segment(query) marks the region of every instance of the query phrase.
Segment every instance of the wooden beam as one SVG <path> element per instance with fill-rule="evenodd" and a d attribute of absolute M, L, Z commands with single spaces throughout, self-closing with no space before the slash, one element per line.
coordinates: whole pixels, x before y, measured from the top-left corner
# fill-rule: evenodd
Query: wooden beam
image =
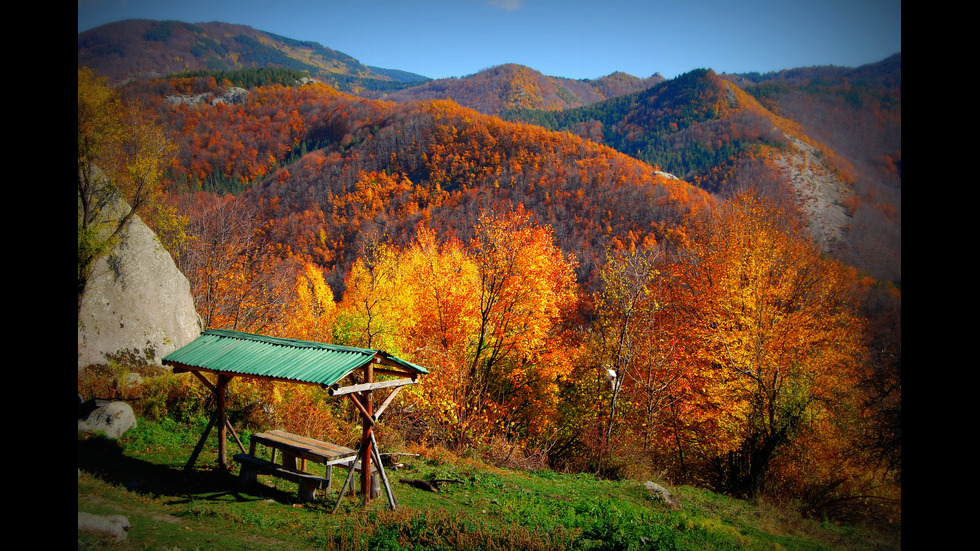
<path fill-rule="evenodd" d="M 386 388 L 403 386 L 413 384 L 417 381 L 413 379 L 398 379 L 389 381 L 375 382 L 371 382 L 341 387 L 336 385 L 332 387 L 328 388 L 328 393 L 332 396 L 339 396 L 353 393 L 368 392 L 375 390 Z"/>
<path fill-rule="evenodd" d="M 370 436 L 373 446 L 374 457 L 376 462 L 378 471 L 387 494 L 390 506 L 394 511 L 397 507 L 397 501 L 392 490 L 383 465 L 375 436 L 374 437 L 373 431 Z"/>
<path fill-rule="evenodd" d="M 338 499 L 331 513 L 332 514 L 336 513 L 340 506 L 340 504 L 347 490 L 351 485 L 352 480 L 356 471 L 354 467 L 356 463 L 356 456 L 350 466 L 348 474 L 338 496 Z"/>
<path fill-rule="evenodd" d="M 347 394 L 348 398 L 353 402 L 356 407 L 360 412 L 362 416 L 362 419 L 366 419 L 366 423 L 373 424 L 374 420 L 373 416 L 369 414 L 365 404 L 362 403 L 356 394 Z"/>
<path fill-rule="evenodd" d="M 204 376 L 200 371 L 195 370 L 190 372 L 203 383 L 206 387 L 212 391 L 212 393 L 217 393 L 217 389 L 214 384 L 207 380 Z"/>
<path fill-rule="evenodd" d="M 414 380 L 418 379 L 419 373 L 415 372 L 403 371 L 387 369 L 376 367 L 374 367 L 373 371 L 376 376 L 379 375 L 401 377 L 408 377 Z"/>
<path fill-rule="evenodd" d="M 228 428 L 238 444 L 242 452 L 243 453 L 247 453 L 243 444 L 237 432 L 232 425 L 228 419 L 226 418 L 227 429 Z"/>
<path fill-rule="evenodd" d="M 383 412 L 390 404 L 398 393 L 402 387 L 395 387 L 391 393 L 376 411 L 374 411 L 373 419 L 376 421 L 378 420 Z"/>

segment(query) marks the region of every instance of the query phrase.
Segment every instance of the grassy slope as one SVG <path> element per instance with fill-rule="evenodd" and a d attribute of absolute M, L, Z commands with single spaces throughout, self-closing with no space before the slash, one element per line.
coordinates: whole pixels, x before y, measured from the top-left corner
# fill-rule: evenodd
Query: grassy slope
<path fill-rule="evenodd" d="M 79 548 L 148 549 L 711 549 L 900 549 L 900 532 L 889 542 L 862 530 L 803 520 L 786 511 L 722 496 L 687 486 L 672 489 L 684 504 L 681 511 L 671 511 L 635 481 L 607 481 L 588 475 L 503 470 L 437 450 L 420 450 L 420 457 L 404 459 L 405 468 L 388 470 L 400 508 L 392 512 L 383 494 L 365 510 L 357 498 L 345 497 L 337 515 L 330 515 L 345 471 L 339 470 L 333 494 L 304 505 L 295 504 L 296 485 L 260 475 L 262 486 L 240 490 L 235 477 L 210 468 L 217 461 L 213 445 L 206 446 L 193 472 L 182 471 L 202 428 L 179 427 L 169 422 L 143 422 L 118 443 L 101 437 L 79 438 L 78 510 L 101 515 L 122 514 L 132 523 L 126 542 L 115 543 L 98 534 L 79 532 Z M 398 482 L 403 479 L 443 479 L 461 479 L 463 484 L 443 484 L 436 494 Z"/>

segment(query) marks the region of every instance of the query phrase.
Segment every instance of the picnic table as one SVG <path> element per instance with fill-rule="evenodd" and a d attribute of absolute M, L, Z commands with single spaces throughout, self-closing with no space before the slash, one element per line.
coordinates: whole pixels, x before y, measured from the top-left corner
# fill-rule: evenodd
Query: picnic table
<path fill-rule="evenodd" d="M 329 490 L 332 482 L 332 471 L 334 466 L 341 466 L 350 469 L 357 469 L 360 464 L 357 460 L 357 451 L 350 448 L 279 430 L 267 431 L 251 435 L 249 454 L 237 454 L 234 459 L 241 464 L 240 481 L 244 484 L 255 483 L 258 471 L 295 482 L 299 484 L 298 497 L 300 501 L 310 501 L 315 498 L 316 490 Z M 321 477 L 307 472 L 307 461 L 325 465 L 325 476 Z M 271 460 L 261 459 L 256 453 L 257 444 L 271 449 Z M 277 464 L 277 455 L 282 456 Z"/>

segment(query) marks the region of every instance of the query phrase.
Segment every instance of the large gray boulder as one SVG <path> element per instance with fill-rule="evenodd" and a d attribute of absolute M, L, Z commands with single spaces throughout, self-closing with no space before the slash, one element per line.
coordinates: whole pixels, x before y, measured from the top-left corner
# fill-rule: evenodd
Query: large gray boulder
<path fill-rule="evenodd" d="M 132 364 L 160 365 L 165 355 L 197 338 L 202 330 L 202 322 L 195 309 L 188 280 L 179 270 L 156 236 L 138 217 L 133 216 L 110 254 L 98 261 L 87 283 L 78 314 L 78 370 L 90 365 L 107 364 L 114 360 L 122 360 Z M 115 213 L 119 212 L 126 204 L 119 204 Z"/>
<path fill-rule="evenodd" d="M 137 424 L 135 413 L 130 405 L 121 401 L 114 401 L 97 407 L 92 411 L 84 415 L 78 419 L 78 431 L 95 434 L 101 432 L 105 434 L 108 438 L 119 439 L 123 433 Z"/>

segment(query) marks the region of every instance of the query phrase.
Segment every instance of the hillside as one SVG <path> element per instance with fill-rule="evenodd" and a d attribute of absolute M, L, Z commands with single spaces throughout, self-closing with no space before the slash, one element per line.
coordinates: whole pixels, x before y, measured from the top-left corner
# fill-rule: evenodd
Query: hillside
<path fill-rule="evenodd" d="M 337 514 L 331 514 L 339 486 L 313 502 L 295 505 L 296 484 L 262 475 L 258 485 L 241 489 L 235 476 L 213 469 L 216 452 L 206 446 L 195 470 L 182 471 L 202 426 L 143 419 L 118 442 L 97 438 L 79 439 L 78 511 L 98 515 L 123 515 L 131 526 L 124 541 L 116 541 L 107 534 L 79 531 L 79 549 L 327 549 L 450 550 L 495 549 L 553 550 L 654 549 L 703 550 L 722 549 L 900 549 L 900 529 L 879 530 L 801 519 L 791 511 L 726 497 L 689 486 L 670 487 L 683 506 L 672 511 L 640 482 L 603 480 L 588 474 L 565 474 L 517 468 L 497 468 L 471 458 L 459 458 L 442 449 L 411 448 L 400 469 L 387 468 L 400 508 L 391 512 L 383 494 L 364 510 L 358 496 L 344 499 Z M 439 492 L 425 491 L 402 481 L 452 478 L 460 483 L 443 484 Z"/>
<path fill-rule="evenodd" d="M 829 67 L 803 68 L 762 75 L 758 74 L 729 77 L 772 112 L 798 123 L 807 134 L 833 152 L 851 169 L 854 192 L 845 201 L 851 216 L 849 227 L 851 247 L 845 255 L 848 261 L 892 281 L 901 281 L 901 53 L 879 62 L 855 68 Z"/>
<path fill-rule="evenodd" d="M 530 68 L 511 64 L 490 68 L 473 75 L 431 81 L 426 77 L 396 68 L 370 67 L 343 53 L 310 41 L 299 41 L 239 25 L 215 22 L 193 24 L 175 21 L 128 20 L 109 24 L 78 34 L 78 64 L 88 66 L 116 83 L 196 71 L 231 71 L 249 68 L 280 68 L 301 71 L 340 90 L 364 96 L 398 101 L 448 99 L 486 114 L 496 115 L 505 110 L 519 108 L 562 109 L 581 106 L 647 88 L 665 80 L 660 74 L 642 78 L 617 72 L 597 79 L 576 80 L 544 75 Z"/>
<path fill-rule="evenodd" d="M 546 76 L 528 67 L 512 64 L 493 67 L 465 77 L 430 81 L 408 72 L 366 67 L 351 57 L 310 42 L 301 42 L 240 26 L 221 23 L 191 24 L 176 22 L 125 21 L 79 34 L 79 64 L 88 64 L 115 81 L 196 70 L 225 71 L 247 67 L 276 67 L 305 72 L 343 92 L 404 103 L 448 99 L 484 114 L 537 124 L 553 130 L 566 131 L 608 146 L 723 197 L 753 186 L 803 213 L 810 220 L 813 236 L 827 250 L 877 277 L 893 281 L 901 281 L 900 182 L 901 150 L 901 55 L 859 68 L 818 67 L 789 69 L 774 74 L 720 75 L 701 69 L 665 82 L 659 74 L 645 80 L 618 72 L 595 80 L 575 80 Z M 259 170 L 246 184 L 264 174 Z M 307 151 L 317 148 L 307 142 Z"/>
<path fill-rule="evenodd" d="M 263 210 L 272 238 L 297 253 L 308 255 L 333 274 L 332 285 L 339 292 L 346 269 L 371 235 L 386 235 L 396 243 L 408 242 L 420 222 L 445 235 L 468 239 L 480 210 L 524 205 L 539 222 L 553 227 L 565 251 L 577 255 L 580 281 L 593 284 L 610 238 L 622 248 L 652 240 L 679 221 L 683 213 L 711 202 L 709 195 L 685 182 L 658 173 L 645 163 L 573 135 L 504 121 L 446 101 L 387 103 L 344 94 L 319 83 L 298 87 L 267 87 L 253 90 L 252 99 L 234 108 L 203 105 L 193 108 L 165 102 L 168 88 L 148 83 L 145 87 L 131 86 L 126 93 L 146 95 L 155 90 L 160 121 L 171 128 L 180 147 L 173 189 L 242 192 L 241 181 L 251 184 L 244 198 L 267 205 Z M 204 79 L 189 79 L 199 94 L 215 84 Z"/>
<path fill-rule="evenodd" d="M 530 68 L 509 63 L 461 78 L 421 81 L 419 76 L 399 71 L 368 68 L 346 55 L 312 43 L 295 41 L 243 27 L 217 23 L 196 25 L 174 22 L 126 21 L 79 34 L 79 63 L 90 63 L 115 79 L 137 75 L 150 76 L 177 70 L 190 71 L 206 67 L 219 81 L 229 77 L 231 68 L 273 66 L 313 75 L 336 88 L 367 97 L 380 97 L 402 103 L 448 99 L 479 112 L 569 132 L 607 146 L 680 177 L 709 192 L 724 197 L 753 186 L 803 212 L 811 222 L 812 235 L 827 250 L 885 280 L 900 281 L 900 57 L 858 69 L 826 68 L 793 69 L 770 75 L 717 75 L 711 70 L 696 70 L 666 82 L 659 74 L 644 80 L 618 72 L 596 80 L 573 80 L 546 76 Z M 243 179 L 245 183 L 259 180 L 272 166 Z M 300 137 L 307 152 L 319 146 Z M 267 165 L 255 158 L 252 165 Z"/>
<path fill-rule="evenodd" d="M 341 90 L 359 91 L 372 90 L 391 90 L 404 86 L 403 82 L 416 82 L 425 78 L 410 73 L 369 68 L 350 56 L 310 41 L 300 41 L 257 30 L 247 26 L 216 22 L 191 24 L 177 21 L 128 20 L 109 24 L 78 34 L 78 66 L 87 66 L 107 77 L 115 84 L 135 79 L 149 79 L 177 73 L 196 71 L 221 71 L 274 67 L 302 71 Z"/>
<path fill-rule="evenodd" d="M 884 74 L 894 82 L 895 71 L 900 75 L 900 59 L 879 72 L 865 69 L 822 74 L 820 88 L 797 70 L 776 80 L 759 77 L 759 82 L 699 69 L 648 89 L 575 109 L 560 111 L 521 108 L 503 113 L 506 119 L 535 123 L 554 130 L 565 130 L 606 145 L 678 175 L 715 194 L 729 196 L 753 186 L 803 212 L 811 222 L 812 235 L 824 248 L 881 277 L 900 280 L 900 238 L 872 258 L 864 253 L 877 238 L 855 221 L 871 225 L 882 216 L 870 217 L 859 206 L 868 186 L 894 188 L 894 178 L 867 169 L 870 165 L 887 166 L 887 159 L 900 157 L 900 97 L 888 96 L 898 116 L 886 115 L 889 125 L 881 125 L 879 102 L 862 104 L 826 90 L 842 90 L 855 75 Z M 883 209 L 886 213 L 900 207 L 900 196 L 886 199 L 890 206 Z M 859 87 L 846 97 L 877 97 L 872 89 L 859 96 Z M 882 141 L 891 145 L 874 149 L 873 154 L 862 153 Z"/>
<path fill-rule="evenodd" d="M 508 64 L 487 69 L 466 77 L 434 80 L 385 95 L 385 99 L 399 101 L 449 99 L 487 115 L 498 115 L 508 110 L 527 109 L 562 110 L 591 104 L 609 98 L 648 88 L 666 80 L 660 74 L 644 79 L 621 73 L 616 73 L 594 80 L 575 80 L 544 75 L 528 67 L 514 64 Z"/>

